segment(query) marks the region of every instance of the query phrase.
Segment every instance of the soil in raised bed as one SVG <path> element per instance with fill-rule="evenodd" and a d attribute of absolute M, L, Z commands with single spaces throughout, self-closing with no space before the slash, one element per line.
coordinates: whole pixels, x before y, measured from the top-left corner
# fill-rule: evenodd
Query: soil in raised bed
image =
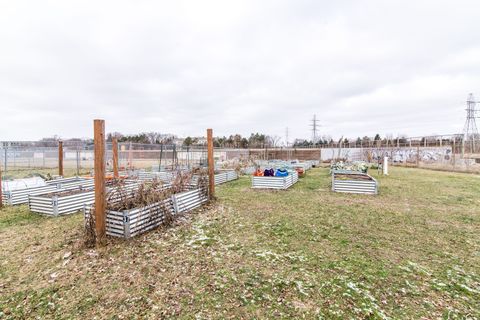
<path fill-rule="evenodd" d="M 73 189 L 75 190 L 70 190 L 53 192 L 46 194 L 42 195 L 42 197 L 48 197 L 59 196 L 57 197 L 68 196 L 93 191 L 93 189 Z"/>
<path fill-rule="evenodd" d="M 368 181 L 372 181 L 372 178 L 368 176 L 364 175 L 356 174 L 335 174 L 335 180 L 349 180 Z"/>

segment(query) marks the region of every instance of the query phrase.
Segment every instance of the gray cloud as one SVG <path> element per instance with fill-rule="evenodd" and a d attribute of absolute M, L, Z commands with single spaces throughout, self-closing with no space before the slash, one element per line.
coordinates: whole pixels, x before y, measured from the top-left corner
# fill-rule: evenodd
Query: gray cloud
<path fill-rule="evenodd" d="M 0 1 L 0 109 L 1 113 L 0 140 L 35 139 L 56 134 L 63 137 L 92 136 L 92 119 L 105 118 L 107 130 L 124 132 L 157 131 L 188 135 L 202 135 L 207 127 L 213 127 L 216 134 L 262 132 L 284 136 L 285 127 L 290 127 L 290 137 L 310 137 L 308 121 L 315 112 L 322 123 L 321 133 L 337 137 L 382 134 L 401 134 L 414 135 L 461 132 L 464 118 L 464 100 L 469 92 L 480 92 L 480 38 L 478 34 L 480 6 L 474 1 L 305 1 L 67 1 L 20 1 Z"/>

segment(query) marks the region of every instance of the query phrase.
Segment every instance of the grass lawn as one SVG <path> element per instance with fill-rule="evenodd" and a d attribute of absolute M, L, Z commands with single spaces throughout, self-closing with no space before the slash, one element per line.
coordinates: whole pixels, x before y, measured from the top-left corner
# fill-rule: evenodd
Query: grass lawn
<path fill-rule="evenodd" d="M 59 172 L 58 173 L 58 168 L 30 168 L 14 169 L 10 169 L 6 172 L 4 172 L 2 167 L 2 178 L 5 180 L 24 178 L 35 176 L 43 176 L 45 179 L 48 175 L 53 176 L 57 176 Z M 73 168 L 64 168 L 64 176 L 67 177 L 76 176 L 77 170 Z M 78 172 L 80 176 L 87 175 L 91 174 L 92 170 L 88 169 L 82 169 Z"/>
<path fill-rule="evenodd" d="M 331 193 L 328 169 L 313 169 L 293 187 L 287 191 L 251 190 L 249 177 L 217 187 L 218 201 L 211 207 L 179 219 L 174 227 L 154 231 L 129 241 L 111 239 L 106 246 L 95 249 L 83 247 L 82 214 L 51 219 L 30 213 L 25 206 L 2 209 L 0 213 L 0 319 L 35 318 L 127 319 L 160 318 L 202 319 L 219 318 L 290 318 L 327 319 L 438 318 L 451 319 L 480 318 L 480 176 L 474 175 L 401 168 L 391 168 L 391 176 L 379 177 L 380 195 L 368 196 Z"/>

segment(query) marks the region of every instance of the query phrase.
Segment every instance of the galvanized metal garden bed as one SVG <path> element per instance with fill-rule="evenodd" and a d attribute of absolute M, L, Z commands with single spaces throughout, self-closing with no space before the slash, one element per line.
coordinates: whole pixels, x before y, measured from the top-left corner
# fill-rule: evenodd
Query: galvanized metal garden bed
<path fill-rule="evenodd" d="M 246 167 L 241 170 L 242 174 L 247 175 L 251 175 L 256 171 L 256 167 L 254 166 L 249 166 L 247 167 Z"/>
<path fill-rule="evenodd" d="M 289 171 L 289 175 L 285 177 L 274 177 L 256 176 L 252 176 L 252 188 L 263 189 L 274 189 L 285 190 L 295 184 L 298 180 L 298 173 L 294 171 L 290 172 Z"/>
<path fill-rule="evenodd" d="M 158 227 L 163 224 L 167 215 L 174 216 L 178 214 L 187 212 L 198 208 L 209 200 L 205 191 L 197 188 L 176 194 L 160 202 L 144 207 L 121 211 L 117 211 L 107 210 L 106 215 L 106 234 L 112 236 L 126 238 L 130 238 Z M 92 211 L 92 206 L 84 206 L 85 219 L 89 219 Z"/>
<path fill-rule="evenodd" d="M 143 181 L 148 180 L 152 180 L 156 179 L 163 182 L 168 183 L 172 182 L 174 180 L 175 176 L 176 173 L 171 171 L 150 172 L 142 171 L 138 173 L 138 179 Z"/>
<path fill-rule="evenodd" d="M 87 179 L 76 176 L 77 177 L 62 178 L 62 177 L 50 180 L 45 181 L 46 184 L 49 185 L 59 185 L 75 183 L 80 182 L 87 180 Z"/>
<path fill-rule="evenodd" d="M 378 194 L 378 183 L 376 179 L 365 173 L 355 171 L 337 170 L 333 170 L 332 173 L 332 191 L 337 192 L 349 193 L 368 194 Z"/>
<path fill-rule="evenodd" d="M 28 202 L 29 207 L 30 211 L 54 216 L 73 213 L 78 211 L 82 209 L 85 204 L 93 204 L 95 195 L 93 191 L 86 191 L 84 192 L 67 196 L 49 196 L 41 195 L 35 196 L 29 195 Z"/>
<path fill-rule="evenodd" d="M 140 172 L 138 176 L 138 180 L 150 180 L 157 179 L 163 182 L 168 183 L 172 182 L 174 180 L 177 173 L 170 171 L 162 171 L 158 172 Z M 236 172 L 232 170 L 227 170 L 227 171 L 215 174 L 215 183 L 216 185 L 220 184 L 237 179 L 239 178 Z M 191 183 L 194 185 L 198 184 L 199 176 L 195 175 L 191 178 Z"/>
<path fill-rule="evenodd" d="M 214 176 L 215 181 L 215 185 L 223 184 L 224 183 L 238 179 L 238 175 L 236 171 L 234 170 L 222 170 Z M 199 176 L 196 175 L 192 177 L 192 184 L 197 186 L 198 182 Z"/>
<path fill-rule="evenodd" d="M 61 195 L 62 192 L 67 191 L 75 191 L 75 189 L 56 189 L 48 194 L 34 195 L 28 194 L 28 203 L 30 211 L 38 213 L 56 216 L 74 213 L 80 211 L 86 205 L 90 205 L 94 203 L 95 195 L 93 188 L 80 190 L 84 191 L 71 195 Z M 138 188 L 139 183 L 131 183 L 122 187 L 125 192 L 129 192 Z M 115 192 L 115 188 L 107 188 L 107 193 Z"/>
<path fill-rule="evenodd" d="M 290 166 L 296 169 L 298 168 L 301 169 L 305 172 L 308 170 L 310 170 L 312 166 L 310 162 L 296 162 L 298 163 L 294 163 L 290 164 Z"/>
<path fill-rule="evenodd" d="M 45 186 L 22 189 L 17 190 L 7 191 L 2 194 L 2 200 L 5 205 L 16 205 L 28 203 L 28 197 L 38 195 L 45 194 L 57 191 L 62 191 L 75 190 L 80 188 L 87 189 L 93 189 L 94 182 L 90 180 L 86 179 L 84 180 L 66 183 L 53 184 L 49 184 Z"/>

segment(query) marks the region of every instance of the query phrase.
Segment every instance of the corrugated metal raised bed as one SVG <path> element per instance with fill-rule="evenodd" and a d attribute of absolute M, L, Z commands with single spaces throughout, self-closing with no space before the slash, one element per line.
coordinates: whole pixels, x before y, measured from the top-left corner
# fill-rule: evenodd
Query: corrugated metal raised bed
<path fill-rule="evenodd" d="M 78 211 L 82 209 L 85 204 L 92 204 L 94 201 L 94 191 L 87 191 L 65 196 L 59 196 L 55 195 L 53 196 L 43 195 L 35 196 L 29 195 L 29 207 L 30 211 L 54 216 L 73 213 Z"/>
<path fill-rule="evenodd" d="M 311 168 L 311 166 L 310 164 L 305 162 L 306 163 L 302 162 L 298 162 L 296 163 L 292 163 L 291 166 L 292 167 L 296 169 L 298 168 L 303 170 L 305 172 Z"/>
<path fill-rule="evenodd" d="M 318 160 L 310 160 L 306 161 L 311 164 L 310 165 L 313 167 L 315 167 L 319 166 L 320 161 Z"/>
<path fill-rule="evenodd" d="M 289 175 L 285 177 L 278 177 L 252 176 L 252 188 L 265 189 L 277 189 L 284 190 L 290 187 L 298 181 L 298 173 L 294 171 L 290 172 L 289 171 Z"/>
<path fill-rule="evenodd" d="M 7 196 L 3 191 L 0 201 L 2 201 L 2 204 L 6 205 L 8 204 L 8 200 Z"/>
<path fill-rule="evenodd" d="M 215 182 L 215 185 L 223 184 L 224 183 L 238 179 L 238 175 L 236 171 L 234 170 L 225 170 L 221 172 L 214 175 Z M 199 177 L 195 175 L 195 176 L 192 177 L 192 184 L 197 185 Z"/>
<path fill-rule="evenodd" d="M 200 189 L 195 189 L 176 194 L 158 203 L 135 209 L 120 211 L 116 211 L 108 210 L 106 214 L 106 234 L 112 236 L 126 238 L 130 238 L 160 226 L 164 221 L 168 213 L 173 216 L 179 213 L 184 213 L 198 208 L 208 200 L 207 194 Z M 84 206 L 84 213 L 87 220 L 91 214 L 92 206 Z"/>
<path fill-rule="evenodd" d="M 87 190 L 91 190 L 94 186 L 94 182 L 91 180 L 85 179 L 76 181 L 70 180 L 70 182 L 58 183 L 59 184 L 52 183 L 45 186 L 22 189 L 9 191 L 5 192 L 2 201 L 7 205 L 15 205 L 28 203 L 29 196 L 33 196 L 55 192 L 74 190 L 80 189 Z"/>
<path fill-rule="evenodd" d="M 87 179 L 76 176 L 77 177 L 62 178 L 58 178 L 50 180 L 45 181 L 46 184 L 49 185 L 67 184 L 76 182 L 83 181 L 87 180 Z"/>
<path fill-rule="evenodd" d="M 175 209 L 175 213 L 184 213 L 190 211 L 199 207 L 208 201 L 207 192 L 199 188 L 197 188 L 192 190 L 172 195 L 172 200 Z"/>
<path fill-rule="evenodd" d="M 167 213 L 174 215 L 174 210 L 171 197 L 161 202 L 150 205 L 142 208 L 127 210 L 121 212 L 117 211 L 107 211 L 106 220 L 106 231 L 107 235 L 126 238 L 130 238 L 160 226 L 163 222 Z"/>
<path fill-rule="evenodd" d="M 173 181 L 175 177 L 175 173 L 170 171 L 151 172 L 147 172 L 143 171 L 138 173 L 138 179 L 143 181 L 148 180 L 152 180 L 157 179 L 163 182 L 168 183 L 172 182 Z"/>
<path fill-rule="evenodd" d="M 76 191 L 78 190 L 69 190 L 61 189 L 51 192 L 51 194 L 33 195 L 28 195 L 28 203 L 30 211 L 38 213 L 56 216 L 61 215 L 74 213 L 82 209 L 86 205 L 90 205 L 94 203 L 95 195 L 93 188 L 87 190 L 83 189 L 79 189 L 78 192 L 70 195 L 62 195 L 63 192 L 68 191 Z M 138 183 L 129 184 L 123 187 L 124 192 L 129 192 L 138 188 Z M 115 192 L 115 188 L 107 188 L 107 192 Z M 113 197 L 110 193 L 108 197 Z"/>
<path fill-rule="evenodd" d="M 94 180 L 92 179 L 83 179 L 76 181 L 66 182 L 55 184 L 49 184 L 51 185 L 55 185 L 60 189 L 65 189 L 63 188 L 71 189 L 78 188 L 89 189 L 87 188 L 93 189 L 94 185 Z"/>
<path fill-rule="evenodd" d="M 59 190 L 59 188 L 55 185 L 48 185 L 46 186 L 29 188 L 25 189 L 9 191 L 5 192 L 2 198 L 3 203 L 7 205 L 15 205 L 24 204 L 28 202 L 28 195 L 38 195 L 47 193 Z"/>
<path fill-rule="evenodd" d="M 332 191 L 337 192 L 347 193 L 370 194 L 378 195 L 378 183 L 376 179 L 365 173 L 356 172 L 340 171 L 332 171 Z"/>
<path fill-rule="evenodd" d="M 230 181 L 232 181 L 238 179 L 238 175 L 236 171 L 232 170 L 231 171 L 227 171 L 227 182 Z"/>
<path fill-rule="evenodd" d="M 242 169 L 242 173 L 245 175 L 251 175 L 256 171 L 256 167 L 254 166 L 249 166 L 247 167 L 246 167 Z"/>

